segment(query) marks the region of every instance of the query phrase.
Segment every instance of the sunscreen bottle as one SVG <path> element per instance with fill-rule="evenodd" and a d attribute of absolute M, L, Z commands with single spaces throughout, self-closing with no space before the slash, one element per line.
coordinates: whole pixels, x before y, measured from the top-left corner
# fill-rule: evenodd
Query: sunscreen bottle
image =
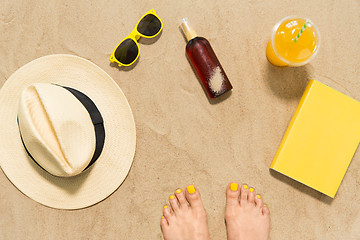
<path fill-rule="evenodd" d="M 196 33 L 192 28 L 187 18 L 182 18 L 180 25 L 182 30 L 187 40 L 186 53 L 196 73 L 200 80 L 202 85 L 208 96 L 211 99 L 215 98 L 227 92 L 233 88 L 226 74 L 214 52 L 208 40 L 202 37 L 199 37 Z"/>

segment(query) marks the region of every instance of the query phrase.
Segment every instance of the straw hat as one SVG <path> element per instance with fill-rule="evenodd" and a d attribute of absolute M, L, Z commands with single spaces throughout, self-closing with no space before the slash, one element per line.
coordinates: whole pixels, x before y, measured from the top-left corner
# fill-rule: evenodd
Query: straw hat
<path fill-rule="evenodd" d="M 114 192 L 122 183 L 128 174 L 134 157 L 136 141 L 136 134 L 135 125 L 131 109 L 122 91 L 108 74 L 91 62 L 77 56 L 60 54 L 42 57 L 27 64 L 16 71 L 5 83 L 0 91 L 0 164 L 3 171 L 10 181 L 23 193 L 34 200 L 49 207 L 63 209 L 77 209 L 87 207 L 100 202 Z"/>

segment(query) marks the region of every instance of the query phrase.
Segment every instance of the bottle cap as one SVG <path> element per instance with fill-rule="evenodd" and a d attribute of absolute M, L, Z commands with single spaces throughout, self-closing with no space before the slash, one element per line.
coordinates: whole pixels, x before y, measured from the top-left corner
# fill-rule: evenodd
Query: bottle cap
<path fill-rule="evenodd" d="M 193 30 L 189 21 L 188 18 L 182 18 L 180 22 L 180 26 L 187 40 L 188 41 L 189 41 L 194 38 L 198 36 L 194 30 Z"/>

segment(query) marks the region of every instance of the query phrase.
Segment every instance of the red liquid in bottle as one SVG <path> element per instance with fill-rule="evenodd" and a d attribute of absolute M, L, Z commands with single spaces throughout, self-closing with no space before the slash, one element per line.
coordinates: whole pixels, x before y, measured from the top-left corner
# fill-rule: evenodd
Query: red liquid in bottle
<path fill-rule="evenodd" d="M 205 38 L 201 37 L 195 37 L 190 40 L 187 44 L 186 48 L 186 52 L 192 65 L 201 81 L 202 85 L 206 92 L 209 98 L 215 98 L 223 94 L 232 89 L 232 86 L 225 73 L 209 42 Z"/>

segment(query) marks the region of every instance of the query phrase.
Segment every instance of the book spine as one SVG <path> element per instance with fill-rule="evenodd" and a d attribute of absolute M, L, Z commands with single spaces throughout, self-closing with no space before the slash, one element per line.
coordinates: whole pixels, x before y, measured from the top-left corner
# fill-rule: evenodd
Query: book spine
<path fill-rule="evenodd" d="M 313 80 L 310 80 L 305 90 L 292 118 L 284 135 L 281 142 L 279 147 L 272 162 L 270 166 L 271 169 L 274 169 L 276 166 L 276 162 L 278 158 L 282 151 L 284 145 L 286 144 L 288 135 L 291 133 L 293 126 L 297 119 L 302 109 L 304 103 L 309 95 L 309 93 L 315 82 L 315 80 L 311 79 Z"/>

